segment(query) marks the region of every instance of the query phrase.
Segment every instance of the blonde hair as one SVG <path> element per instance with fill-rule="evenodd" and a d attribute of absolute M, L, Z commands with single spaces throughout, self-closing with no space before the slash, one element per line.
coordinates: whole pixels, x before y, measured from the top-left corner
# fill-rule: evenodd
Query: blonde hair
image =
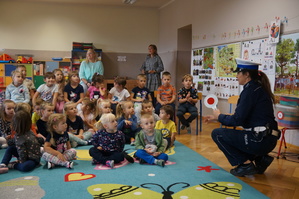
<path fill-rule="evenodd" d="M 111 113 L 105 113 L 107 114 L 103 114 L 100 119 L 96 124 L 96 128 L 100 130 L 104 129 L 104 126 L 102 126 L 116 119 L 115 115 Z"/>
<path fill-rule="evenodd" d="M 96 52 L 94 51 L 96 50 L 90 49 L 89 48 L 86 54 L 90 52 L 94 54 L 94 60 L 91 61 L 95 62 L 98 61 L 98 57 Z M 86 63 L 89 63 L 89 59 L 86 59 Z"/>
<path fill-rule="evenodd" d="M 11 75 L 12 79 L 18 74 L 20 74 L 23 79 L 24 79 L 24 75 L 19 71 L 17 70 L 15 70 L 11 72 Z"/>
<path fill-rule="evenodd" d="M 154 116 L 152 114 L 144 113 L 146 114 L 141 114 L 140 121 L 142 121 L 144 119 L 148 119 L 152 118 L 154 121 Z"/>
<path fill-rule="evenodd" d="M 42 116 L 42 111 L 47 109 L 45 108 L 48 106 L 55 108 L 53 107 L 55 106 L 51 103 L 47 102 L 42 102 L 42 104 L 40 106 L 40 116 Z"/>
<path fill-rule="evenodd" d="M 189 74 L 187 74 L 183 76 L 182 81 L 182 82 L 186 79 L 190 78 L 193 83 L 193 76 Z"/>
<path fill-rule="evenodd" d="M 145 79 L 146 81 L 146 75 L 144 74 L 141 74 L 137 75 L 137 77 L 138 80 Z"/>
<path fill-rule="evenodd" d="M 66 119 L 66 116 L 62 114 L 56 113 L 54 113 L 50 115 L 48 120 L 47 123 L 47 129 L 48 131 L 51 135 L 50 143 L 54 146 L 56 146 L 54 138 L 54 135 L 55 131 L 53 127 L 55 125 L 57 125 L 65 119 Z"/>
<path fill-rule="evenodd" d="M 104 105 L 105 104 L 109 104 L 109 107 L 111 107 L 111 103 L 110 100 L 106 99 L 99 99 L 97 100 L 98 110 L 99 110 L 98 113 L 101 114 L 102 114 L 102 109 Z"/>
<path fill-rule="evenodd" d="M 76 108 L 76 103 L 71 101 L 67 102 L 64 104 L 64 110 L 63 108 L 64 112 L 65 114 L 66 112 L 71 106 L 75 106 Z"/>
<path fill-rule="evenodd" d="M 123 101 L 119 103 L 116 107 L 116 118 L 118 119 L 122 117 L 123 115 L 124 117 L 124 111 L 127 106 L 127 104 L 131 103 L 132 104 L 134 103 L 131 101 Z"/>

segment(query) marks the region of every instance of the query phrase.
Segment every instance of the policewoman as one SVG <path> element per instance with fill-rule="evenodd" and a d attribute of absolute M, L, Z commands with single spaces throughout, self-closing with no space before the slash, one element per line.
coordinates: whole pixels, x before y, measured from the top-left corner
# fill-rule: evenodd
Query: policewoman
<path fill-rule="evenodd" d="M 205 121 L 218 120 L 222 125 L 235 127 L 240 126 L 244 128 L 241 130 L 226 128 L 217 128 L 212 131 L 212 138 L 226 157 L 232 166 L 236 168 L 231 169 L 230 173 L 236 176 L 252 175 L 258 173 L 263 174 L 267 168 L 272 162 L 274 158 L 268 155 L 275 147 L 280 135 L 275 117 L 273 108 L 274 100 L 274 94 L 272 93 L 269 80 L 265 73 L 258 70 L 259 63 L 252 62 L 236 58 L 237 68 L 234 72 L 237 73 L 237 79 L 240 85 L 243 85 L 243 90 L 240 95 L 234 114 L 232 115 L 221 114 L 219 109 L 214 110 L 212 115 L 207 116 Z"/>

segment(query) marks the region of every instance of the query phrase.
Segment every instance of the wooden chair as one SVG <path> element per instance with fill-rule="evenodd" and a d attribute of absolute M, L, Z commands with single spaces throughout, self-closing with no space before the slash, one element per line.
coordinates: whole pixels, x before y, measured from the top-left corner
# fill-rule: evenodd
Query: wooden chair
<path fill-rule="evenodd" d="M 229 106 L 230 104 L 229 114 L 232 114 L 233 112 L 232 108 L 234 104 L 235 105 L 236 105 L 238 101 L 239 97 L 239 95 L 235 95 L 228 98 L 228 100 Z"/>
<path fill-rule="evenodd" d="M 229 105 L 229 113 L 226 114 L 231 115 L 233 114 L 233 105 L 236 105 L 238 101 L 239 97 L 239 95 L 235 95 L 230 97 L 229 97 L 227 101 L 228 101 Z M 220 124 L 220 127 L 222 127 L 222 124 Z M 235 126 L 234 128 L 236 128 Z"/>
<path fill-rule="evenodd" d="M 198 92 L 197 95 L 198 95 L 199 109 L 199 114 L 197 115 L 196 122 L 196 135 L 198 135 L 198 122 L 200 123 L 200 127 L 199 129 L 201 133 L 202 131 L 202 93 Z M 178 134 L 180 134 L 180 128 L 181 126 L 180 127 L 181 124 L 179 119 L 178 124 Z M 191 113 L 185 113 L 184 116 L 188 116 L 189 118 L 190 114 Z"/>

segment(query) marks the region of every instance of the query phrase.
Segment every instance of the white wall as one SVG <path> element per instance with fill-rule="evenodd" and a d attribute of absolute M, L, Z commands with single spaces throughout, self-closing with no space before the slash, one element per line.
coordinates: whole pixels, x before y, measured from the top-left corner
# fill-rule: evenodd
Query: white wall
<path fill-rule="evenodd" d="M 180 49 L 177 49 L 178 29 L 190 24 L 192 25 L 192 48 L 213 46 L 226 43 L 230 43 L 249 40 L 257 38 L 267 38 L 268 30 L 263 28 L 267 22 L 269 24 L 277 16 L 283 19 L 286 15 L 288 19 L 288 23 L 282 26 L 282 33 L 299 32 L 299 16 L 298 12 L 299 4 L 298 0 L 237 0 L 177 0 L 160 10 L 159 27 L 159 48 L 163 62 L 172 62 L 177 59 L 176 52 Z M 234 37 L 234 32 L 252 27 L 256 29 L 258 24 L 261 28 L 260 32 L 254 31 L 244 35 Z M 287 141 L 292 144 L 299 145 L 299 138 L 295 136 L 291 133 L 287 133 Z M 219 107 L 222 112 L 228 112 L 228 105 L 226 100 L 219 100 Z M 203 112 L 204 115 L 210 114 L 213 111 L 204 107 Z M 182 74 L 171 74 L 175 79 L 180 80 Z M 223 33 L 228 33 L 226 38 L 221 37 Z M 206 34 L 206 39 L 202 38 Z M 231 37 L 227 36 L 231 33 Z M 168 70 L 167 65 L 165 70 Z"/>
<path fill-rule="evenodd" d="M 150 8 L 141 8 L 135 9 L 131 7 L 94 6 L 81 4 L 76 5 L 72 4 L 42 3 L 21 2 L 21 1 L 14 2 L 7 0 L 0 0 L 0 6 L 1 10 L 0 15 L 1 22 L 0 33 L 1 42 L 0 43 L 0 49 L 18 49 L 41 50 L 68 51 L 72 50 L 72 41 L 83 42 L 92 42 L 98 48 L 102 48 L 104 52 L 147 53 L 147 48 L 150 43 L 158 44 L 158 21 L 159 19 L 158 10 Z"/>

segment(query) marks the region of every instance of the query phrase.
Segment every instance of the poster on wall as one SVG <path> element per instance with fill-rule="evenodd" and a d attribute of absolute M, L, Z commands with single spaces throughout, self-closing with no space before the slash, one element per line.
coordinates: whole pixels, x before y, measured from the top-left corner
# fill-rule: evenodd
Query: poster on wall
<path fill-rule="evenodd" d="M 271 44 L 275 44 L 279 42 L 280 29 L 281 21 L 279 20 L 275 20 L 277 21 L 271 21 L 269 31 L 269 43 Z"/>
<path fill-rule="evenodd" d="M 270 44 L 268 42 L 268 38 L 264 39 L 261 39 L 242 42 L 241 51 L 241 58 L 251 61 L 259 63 L 261 63 L 259 70 L 263 71 L 265 74 L 270 75 L 274 75 L 275 73 L 275 55 L 276 45 Z"/>
<path fill-rule="evenodd" d="M 234 77 L 237 75 L 233 73 L 233 72 L 236 67 L 236 65 L 235 58 L 239 58 L 240 56 L 240 51 L 241 47 L 240 43 L 233 43 L 235 44 L 230 44 L 218 46 L 216 52 L 216 67 L 215 65 L 216 71 L 216 76 L 221 77 Z"/>
<path fill-rule="evenodd" d="M 276 48 L 276 55 L 275 59 L 276 63 L 276 71 L 274 93 L 280 95 L 288 95 L 296 97 L 299 97 L 299 76 L 298 72 L 299 68 L 299 33 L 293 33 L 295 34 L 283 35 L 282 34 L 281 39 Z"/>
<path fill-rule="evenodd" d="M 215 86 L 215 82 L 214 57 L 214 49 L 212 46 L 211 48 L 207 48 L 195 49 L 192 50 L 192 65 L 191 69 L 193 77 L 194 86 L 196 87 L 198 91 L 203 93 L 203 95 L 206 95 L 210 93 L 214 93 Z"/>

